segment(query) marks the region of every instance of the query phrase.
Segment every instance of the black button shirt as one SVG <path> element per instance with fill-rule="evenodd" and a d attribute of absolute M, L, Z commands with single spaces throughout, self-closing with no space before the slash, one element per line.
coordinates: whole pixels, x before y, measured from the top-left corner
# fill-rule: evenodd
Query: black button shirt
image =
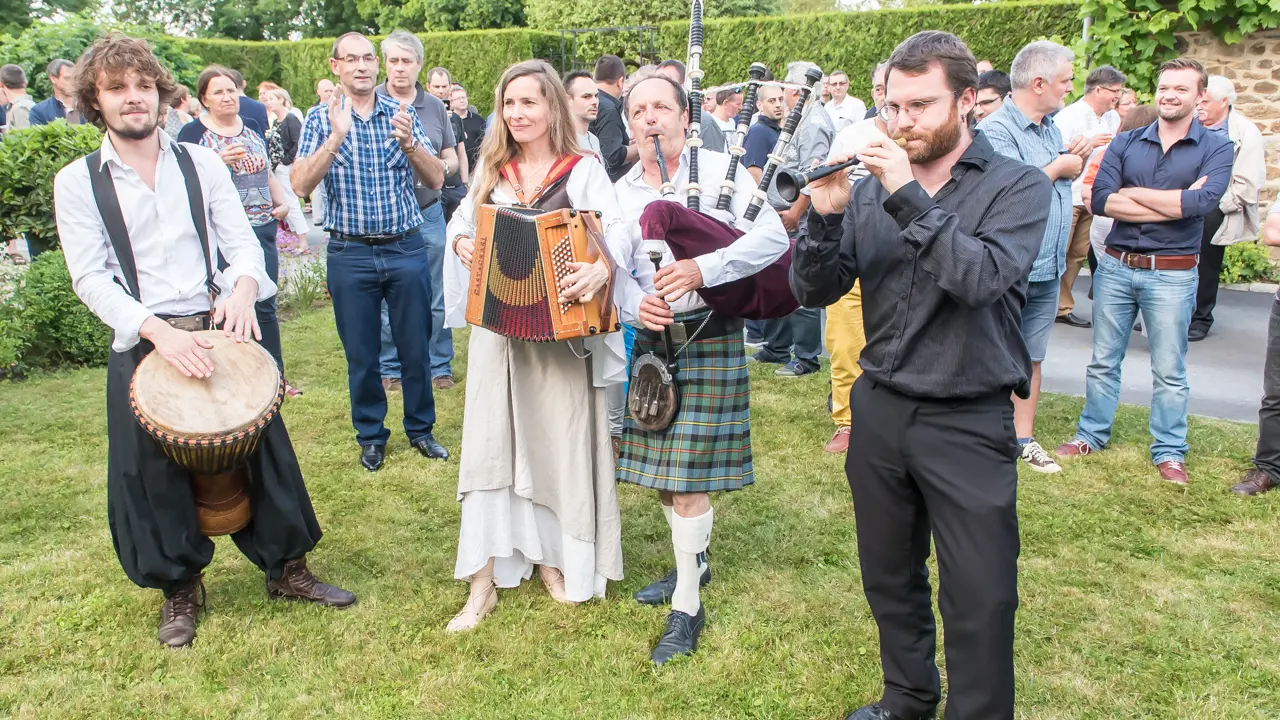
<path fill-rule="evenodd" d="M 1013 390 L 1026 398 L 1032 365 L 1020 329 L 1029 271 L 1038 254 L 1046 225 L 1052 186 L 1044 172 L 996 154 L 980 131 L 951 171 L 951 179 L 932 197 L 914 180 L 890 195 L 874 176 L 856 182 L 845 213 L 822 216 L 811 210 L 808 222 L 812 233 L 796 242 L 791 273 L 791 288 L 803 307 L 830 306 L 851 290 L 855 280 L 861 280 L 862 308 L 867 343 L 859 362 L 867 376 L 907 396 L 928 399 L 965 399 Z"/>

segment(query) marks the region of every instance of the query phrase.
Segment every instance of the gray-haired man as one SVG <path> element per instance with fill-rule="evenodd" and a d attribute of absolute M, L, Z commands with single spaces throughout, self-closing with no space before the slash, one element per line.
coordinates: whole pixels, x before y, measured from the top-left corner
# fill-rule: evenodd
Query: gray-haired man
<path fill-rule="evenodd" d="M 395 30 L 381 42 L 387 80 L 375 88 L 375 92 L 406 104 L 417 116 L 432 146 L 439 149 L 437 156 L 446 164 L 446 176 L 457 173 L 461 164 L 447 106 L 417 81 L 424 63 L 424 50 L 421 40 L 408 31 Z M 443 264 L 445 245 L 445 217 L 441 200 L 442 190 L 429 188 L 419 178 L 415 185 L 415 195 L 424 220 L 419 229 L 426 240 L 430 282 L 430 315 L 431 331 L 429 343 L 430 371 L 434 390 L 447 390 L 454 386 L 451 371 L 453 352 L 451 331 L 444 325 Z M 392 336 L 386 302 L 382 307 L 382 346 L 379 359 L 384 388 L 393 389 L 399 387 L 401 370 L 397 349 Z"/>

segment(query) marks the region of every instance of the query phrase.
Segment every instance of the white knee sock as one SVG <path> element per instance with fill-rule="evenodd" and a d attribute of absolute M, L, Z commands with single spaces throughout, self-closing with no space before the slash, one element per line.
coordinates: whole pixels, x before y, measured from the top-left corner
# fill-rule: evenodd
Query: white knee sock
<path fill-rule="evenodd" d="M 674 514 L 673 506 L 661 504 L 662 511 L 664 515 L 665 519 L 669 526 L 671 526 L 672 518 Z"/>
<path fill-rule="evenodd" d="M 713 511 L 709 508 L 706 513 L 698 517 L 686 518 L 674 513 L 671 517 L 672 539 L 676 560 L 677 580 L 671 606 L 673 610 L 696 615 L 700 608 L 699 587 L 700 579 L 706 567 L 706 551 L 708 547 L 713 520 Z"/>

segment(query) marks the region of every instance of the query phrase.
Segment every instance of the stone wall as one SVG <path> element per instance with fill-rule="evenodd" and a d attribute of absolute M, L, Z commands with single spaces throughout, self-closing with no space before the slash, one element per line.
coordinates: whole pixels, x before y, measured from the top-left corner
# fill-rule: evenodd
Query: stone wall
<path fill-rule="evenodd" d="M 1221 75 L 1233 80 L 1238 94 L 1234 109 L 1254 122 L 1261 131 L 1265 142 L 1268 171 L 1267 182 L 1261 193 L 1263 214 L 1268 210 L 1280 191 L 1280 29 L 1246 34 L 1241 42 L 1229 46 L 1210 33 L 1190 33 L 1179 35 L 1179 49 L 1187 56 L 1201 61 L 1209 73 Z"/>

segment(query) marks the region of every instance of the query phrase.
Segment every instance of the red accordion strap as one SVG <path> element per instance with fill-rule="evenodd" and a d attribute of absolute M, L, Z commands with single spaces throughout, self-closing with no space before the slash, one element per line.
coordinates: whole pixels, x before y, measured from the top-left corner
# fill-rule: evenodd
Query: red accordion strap
<path fill-rule="evenodd" d="M 553 164 L 544 180 L 533 188 L 533 195 L 526 199 L 518 179 L 515 162 L 511 160 L 502 167 L 501 174 L 511 186 L 515 193 L 518 202 L 522 205 L 532 207 L 538 202 L 544 190 L 569 173 L 584 156 L 579 154 L 573 154 L 561 158 Z"/>

